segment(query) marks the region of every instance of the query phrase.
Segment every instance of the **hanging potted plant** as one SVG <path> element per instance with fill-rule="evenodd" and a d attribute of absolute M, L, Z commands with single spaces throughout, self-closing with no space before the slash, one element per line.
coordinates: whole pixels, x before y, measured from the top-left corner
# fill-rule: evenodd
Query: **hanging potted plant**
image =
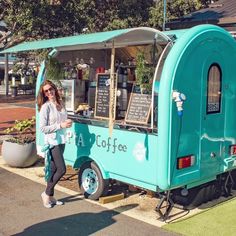
<path fill-rule="evenodd" d="M 46 64 L 45 62 L 46 70 L 46 76 L 47 80 L 49 80 L 53 82 L 58 88 L 61 88 L 62 86 L 61 82 L 59 81 L 64 79 L 64 73 L 63 68 L 61 64 L 56 58 L 49 56 L 46 59 Z"/>
<path fill-rule="evenodd" d="M 35 125 L 35 117 L 30 118 L 32 119 L 21 120 L 23 121 L 18 121 L 16 120 L 14 125 L 10 128 L 6 129 L 5 132 L 7 134 L 11 134 L 10 138 L 3 141 L 2 148 L 2 156 L 5 161 L 9 166 L 16 167 L 27 167 L 33 165 L 37 160 L 37 153 L 36 149 L 35 136 L 33 130 L 33 129 Z"/>
<path fill-rule="evenodd" d="M 151 93 L 152 87 L 153 72 L 153 68 L 148 66 L 148 65 L 146 62 L 145 57 L 143 52 L 139 52 L 137 55 L 136 62 L 136 71 L 135 69 L 136 77 L 136 84 L 139 85 L 142 93 Z"/>

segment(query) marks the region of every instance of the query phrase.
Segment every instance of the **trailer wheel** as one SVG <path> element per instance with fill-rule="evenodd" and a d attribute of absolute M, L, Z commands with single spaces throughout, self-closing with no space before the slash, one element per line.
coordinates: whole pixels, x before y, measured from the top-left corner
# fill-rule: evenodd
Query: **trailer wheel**
<path fill-rule="evenodd" d="M 103 179 L 101 172 L 99 168 L 96 164 L 95 162 L 85 162 L 81 167 L 79 171 L 78 177 L 79 185 L 81 192 L 84 194 L 85 198 L 88 198 L 92 200 L 97 200 L 98 198 L 107 194 L 109 186 L 109 180 L 107 179 Z"/>

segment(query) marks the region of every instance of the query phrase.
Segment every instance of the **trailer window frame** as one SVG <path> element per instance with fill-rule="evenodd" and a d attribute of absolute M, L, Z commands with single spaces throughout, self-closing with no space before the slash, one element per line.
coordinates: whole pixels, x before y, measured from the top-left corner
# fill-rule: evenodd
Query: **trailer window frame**
<path fill-rule="evenodd" d="M 207 84 L 207 96 L 206 113 L 209 114 L 213 114 L 220 113 L 221 111 L 221 105 L 222 85 L 222 71 L 220 66 L 218 63 L 214 63 L 212 64 L 211 64 L 208 71 Z"/>

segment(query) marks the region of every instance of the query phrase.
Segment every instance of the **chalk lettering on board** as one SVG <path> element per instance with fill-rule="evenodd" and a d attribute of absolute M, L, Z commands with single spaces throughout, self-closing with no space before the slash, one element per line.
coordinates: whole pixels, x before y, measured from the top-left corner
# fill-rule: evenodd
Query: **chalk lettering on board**
<path fill-rule="evenodd" d="M 110 74 L 106 73 L 100 73 L 102 74 L 97 74 L 97 84 L 96 88 L 95 107 L 95 116 L 96 118 L 109 119 L 109 113 L 110 95 L 110 85 L 111 81 L 110 78 Z M 116 75 L 115 73 L 114 80 L 114 88 L 116 89 L 117 85 L 116 87 L 117 80 L 116 82 Z M 114 94 L 111 96 L 115 96 Z"/>
<path fill-rule="evenodd" d="M 152 95 L 148 93 L 142 93 L 139 85 L 134 85 L 132 91 L 129 102 L 128 109 L 126 114 L 125 121 L 128 123 L 147 124 L 149 119 L 151 107 L 152 99 Z"/>

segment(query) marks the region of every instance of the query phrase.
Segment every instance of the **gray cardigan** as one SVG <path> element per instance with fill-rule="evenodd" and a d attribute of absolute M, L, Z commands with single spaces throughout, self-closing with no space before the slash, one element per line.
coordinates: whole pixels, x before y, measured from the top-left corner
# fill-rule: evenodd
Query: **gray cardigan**
<path fill-rule="evenodd" d="M 42 105 L 39 115 L 39 123 L 40 131 L 45 134 L 45 141 L 47 144 L 51 144 L 55 145 L 60 144 L 65 137 L 62 137 L 63 135 L 65 136 L 65 129 L 60 128 L 60 123 L 66 120 L 67 118 L 67 114 L 65 109 L 63 108 L 61 112 L 58 111 L 56 107 L 53 103 L 48 101 Z"/>

